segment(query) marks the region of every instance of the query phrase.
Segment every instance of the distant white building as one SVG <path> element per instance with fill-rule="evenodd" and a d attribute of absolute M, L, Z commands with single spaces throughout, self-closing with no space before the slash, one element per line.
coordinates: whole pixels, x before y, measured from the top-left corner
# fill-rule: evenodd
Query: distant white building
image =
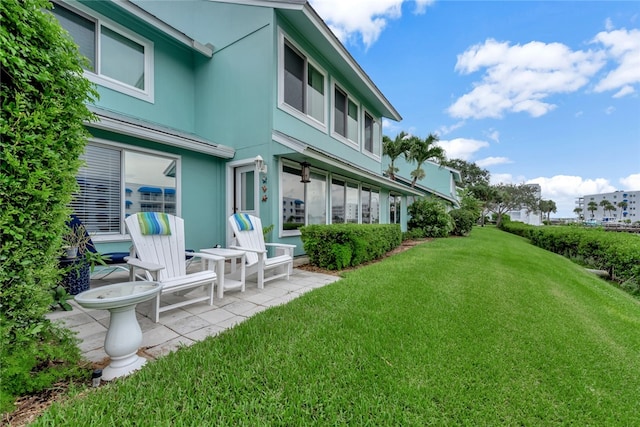
<path fill-rule="evenodd" d="M 582 214 L 585 220 L 594 220 L 604 222 L 616 222 L 628 220 L 632 222 L 640 221 L 640 191 L 615 191 L 615 192 L 587 195 L 577 199 L 576 203 L 576 207 L 582 209 Z M 605 201 L 609 202 L 609 206 L 606 206 Z"/>
<path fill-rule="evenodd" d="M 519 210 L 515 210 L 506 212 L 509 216 L 512 221 L 516 221 L 526 223 L 526 224 L 538 226 L 541 225 L 541 213 L 538 211 L 530 211 L 524 207 Z M 531 187 L 534 187 L 535 191 L 535 197 L 540 200 L 541 196 L 541 186 L 538 184 L 526 184 Z"/>

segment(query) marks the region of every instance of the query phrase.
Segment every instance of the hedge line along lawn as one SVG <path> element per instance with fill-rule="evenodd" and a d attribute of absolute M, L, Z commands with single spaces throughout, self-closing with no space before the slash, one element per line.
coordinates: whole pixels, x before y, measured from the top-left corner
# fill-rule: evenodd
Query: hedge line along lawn
<path fill-rule="evenodd" d="M 640 305 L 637 300 L 560 256 L 532 246 L 526 240 L 491 228 L 475 228 L 470 237 L 439 239 L 349 273 L 342 280 L 261 313 L 233 329 L 155 361 L 137 373 L 50 409 L 35 425 L 201 426 L 206 425 L 492 425 L 640 425 Z"/>

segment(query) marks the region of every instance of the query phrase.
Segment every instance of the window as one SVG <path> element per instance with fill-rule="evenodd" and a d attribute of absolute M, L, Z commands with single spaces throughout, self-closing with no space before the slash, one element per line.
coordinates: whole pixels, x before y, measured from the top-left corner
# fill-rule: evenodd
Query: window
<path fill-rule="evenodd" d="M 332 179 L 332 186 L 331 196 L 332 206 L 332 223 L 359 223 L 359 193 L 358 184 L 350 182 L 343 181 L 339 179 Z"/>
<path fill-rule="evenodd" d="M 365 151 L 377 157 L 380 157 L 380 133 L 378 124 L 370 114 L 365 112 L 364 115 L 364 129 L 363 134 L 364 136 L 363 147 Z"/>
<path fill-rule="evenodd" d="M 89 143 L 82 157 L 86 164 L 80 168 L 77 177 L 79 191 L 72 201 L 71 206 L 90 232 L 107 235 L 125 235 L 124 217 L 134 213 L 151 211 L 177 214 L 177 179 L 175 175 L 177 158 L 144 152 L 140 152 L 106 144 Z"/>
<path fill-rule="evenodd" d="M 282 229 L 285 231 L 296 230 L 305 224 L 305 219 L 304 184 L 300 182 L 300 170 L 284 164 L 282 174 L 282 188 L 283 198 Z"/>
<path fill-rule="evenodd" d="M 317 68 L 310 64 L 305 56 L 287 42 L 284 42 L 284 103 L 298 111 L 316 120 L 321 123 L 325 123 L 325 77 Z"/>
<path fill-rule="evenodd" d="M 401 196 L 397 195 L 390 195 L 389 198 L 390 208 L 389 213 L 390 211 L 390 224 L 401 224 Z"/>
<path fill-rule="evenodd" d="M 363 187 L 361 191 L 361 201 L 362 219 L 362 223 L 369 223 L 374 224 L 379 223 L 379 194 L 377 190 Z"/>
<path fill-rule="evenodd" d="M 91 16 L 87 13 L 76 11 L 56 3 L 52 11 L 61 24 L 69 33 L 78 46 L 81 53 L 88 58 L 89 64 L 86 75 L 89 79 L 95 83 L 148 101 L 153 102 L 153 75 L 152 71 L 153 57 L 153 45 L 150 41 L 129 33 L 118 25 L 110 22 L 105 19 Z"/>
<path fill-rule="evenodd" d="M 358 140 L 358 107 L 348 96 L 343 90 L 336 86 L 334 93 L 334 132 L 352 141 L 357 142 Z"/>

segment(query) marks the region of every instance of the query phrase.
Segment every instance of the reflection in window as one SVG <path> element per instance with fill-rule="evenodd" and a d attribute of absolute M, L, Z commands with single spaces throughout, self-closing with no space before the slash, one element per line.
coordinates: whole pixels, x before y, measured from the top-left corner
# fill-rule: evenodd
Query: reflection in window
<path fill-rule="evenodd" d="M 284 43 L 284 102 L 299 111 L 323 123 L 325 106 L 324 96 L 325 78 L 323 74 L 310 64 L 308 63 L 307 58 L 287 42 Z"/>
<path fill-rule="evenodd" d="M 101 73 L 105 75 L 121 82 L 137 88 L 143 90 L 145 86 L 144 75 L 144 46 L 133 41 L 106 27 L 102 27 L 101 32 Z"/>
<path fill-rule="evenodd" d="M 108 146 L 89 143 L 82 157 L 86 164 L 79 170 L 77 177 L 79 189 L 72 202 L 71 206 L 90 232 L 109 234 L 125 234 L 123 216 L 138 212 L 165 212 L 177 215 L 176 194 L 176 159 Z M 124 182 L 122 182 L 122 172 L 124 168 Z"/>
<path fill-rule="evenodd" d="M 283 207 L 282 218 L 283 230 L 296 230 L 305 224 L 304 184 L 300 182 L 300 170 L 289 166 L 283 166 L 282 181 L 282 189 L 283 197 L 282 201 Z"/>
<path fill-rule="evenodd" d="M 347 183 L 346 190 L 346 222 L 351 223 L 358 223 L 358 213 L 359 199 L 358 188 L 357 184 L 351 183 Z"/>
<path fill-rule="evenodd" d="M 344 189 L 345 183 L 342 181 L 334 179 L 331 186 L 331 201 L 332 223 L 345 223 L 345 193 Z"/>
<path fill-rule="evenodd" d="M 307 224 L 327 224 L 327 210 L 326 195 L 327 185 L 326 176 L 311 172 L 311 182 L 307 184 L 306 194 L 307 208 Z"/>
<path fill-rule="evenodd" d="M 362 223 L 379 223 L 379 195 L 377 190 L 365 188 L 363 187 L 361 191 L 361 199 L 362 219 Z"/>
<path fill-rule="evenodd" d="M 390 211 L 390 224 L 400 224 L 401 196 L 397 195 L 389 195 Z"/>

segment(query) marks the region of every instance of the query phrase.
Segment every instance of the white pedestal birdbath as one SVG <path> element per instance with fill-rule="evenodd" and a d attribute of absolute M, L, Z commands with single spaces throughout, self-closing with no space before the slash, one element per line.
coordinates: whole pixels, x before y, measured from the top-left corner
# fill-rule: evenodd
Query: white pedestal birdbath
<path fill-rule="evenodd" d="M 83 292 L 75 296 L 75 300 L 84 308 L 95 309 L 104 309 L 110 311 L 110 323 L 105 340 L 104 348 L 111 361 L 110 365 L 103 370 L 102 379 L 108 381 L 118 377 L 125 376 L 140 368 L 146 363 L 146 359 L 138 356 L 137 352 L 142 342 L 142 332 L 135 313 L 135 308 L 138 303 L 154 298 L 161 290 L 162 285 L 156 282 L 140 281 L 136 282 L 125 282 L 101 287 Z"/>

